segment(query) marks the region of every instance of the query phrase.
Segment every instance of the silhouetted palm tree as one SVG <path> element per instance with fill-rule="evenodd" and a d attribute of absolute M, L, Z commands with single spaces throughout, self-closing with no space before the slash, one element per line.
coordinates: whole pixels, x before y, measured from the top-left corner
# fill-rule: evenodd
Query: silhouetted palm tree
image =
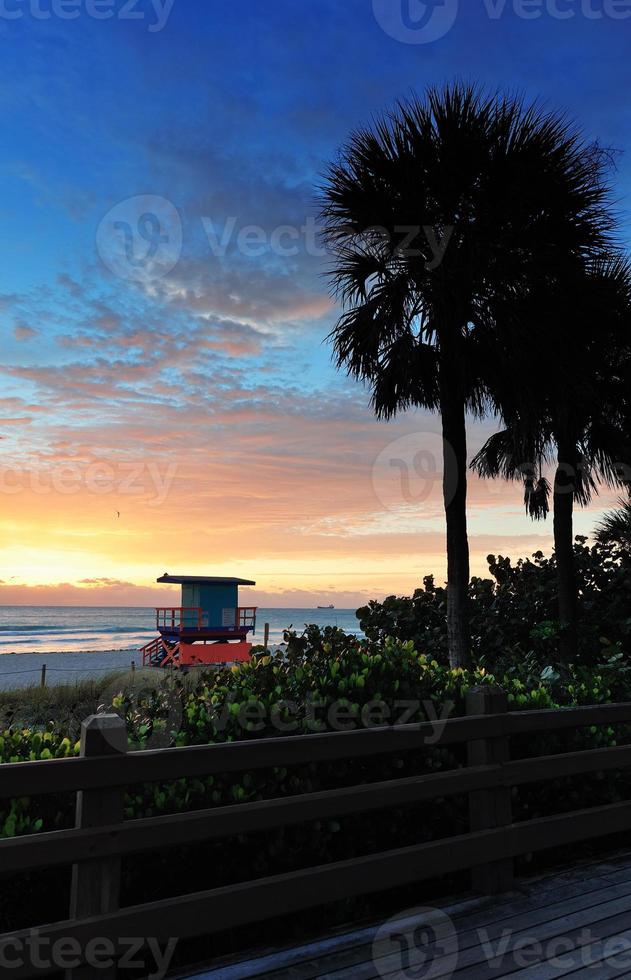
<path fill-rule="evenodd" d="M 631 550 L 631 499 L 619 498 L 619 509 L 606 514 L 596 529 L 596 539 L 603 544 L 617 544 L 628 550 Z"/>
<path fill-rule="evenodd" d="M 470 465 L 482 476 L 524 480 L 526 511 L 535 519 L 546 519 L 551 492 L 554 503 L 554 538 L 557 569 L 561 651 L 564 659 L 573 660 L 577 648 L 577 593 L 574 570 L 573 503 L 586 507 L 602 482 L 611 488 L 624 482 L 628 438 L 625 420 L 629 396 L 625 370 L 631 356 L 631 266 L 625 258 L 600 259 L 587 265 L 584 271 L 534 290 L 521 309 L 522 327 L 513 327 L 513 337 L 528 337 L 530 344 L 516 342 L 517 357 L 509 353 L 494 384 L 494 393 L 508 427 L 490 438 Z M 544 466 L 556 464 L 555 484 L 551 488 L 543 474 Z M 528 380 L 514 384 L 515 375 Z"/>
<path fill-rule="evenodd" d="M 451 664 L 466 664 L 469 654 L 468 609 L 469 559 L 466 516 L 467 468 L 466 410 L 482 414 L 493 398 L 487 383 L 489 361 L 494 358 L 499 332 L 498 310 L 513 311 L 536 277 L 553 277 L 561 265 L 573 265 L 605 245 L 612 223 L 606 204 L 605 154 L 588 144 L 559 117 L 511 98 L 485 96 L 473 87 L 455 85 L 429 91 L 425 100 L 405 102 L 370 128 L 356 131 L 326 175 L 323 210 L 326 240 L 334 255 L 333 285 L 345 309 L 332 333 L 337 364 L 370 384 L 375 412 L 386 419 L 413 405 L 441 413 L 443 436 L 450 449 L 445 462 L 444 495 L 447 529 L 448 587 L 448 639 Z"/>

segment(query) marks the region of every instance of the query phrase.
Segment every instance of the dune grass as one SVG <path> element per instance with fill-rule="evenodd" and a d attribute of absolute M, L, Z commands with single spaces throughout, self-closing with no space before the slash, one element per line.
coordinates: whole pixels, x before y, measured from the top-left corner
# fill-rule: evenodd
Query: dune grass
<path fill-rule="evenodd" d="M 0 690 L 0 730 L 10 727 L 27 728 L 44 728 L 52 721 L 56 727 L 66 729 L 71 737 L 78 737 L 82 720 L 94 712 L 105 702 L 110 703 L 114 693 L 132 686 L 135 680 L 130 671 L 115 671 L 101 677 L 51 685 L 44 687 L 35 684 L 17 689 Z"/>
<path fill-rule="evenodd" d="M 0 731 L 10 728 L 44 729 L 52 722 L 56 728 L 76 740 L 80 734 L 81 722 L 89 715 L 101 710 L 111 708 L 113 698 L 122 693 L 130 696 L 132 702 L 139 708 L 158 691 L 167 689 L 172 692 L 175 688 L 180 692 L 178 696 L 183 697 L 194 691 L 203 680 L 203 673 L 196 670 L 185 673 L 140 668 L 135 671 L 113 671 L 103 676 L 66 683 L 53 684 L 42 687 L 37 683 L 21 688 L 0 690 Z"/>

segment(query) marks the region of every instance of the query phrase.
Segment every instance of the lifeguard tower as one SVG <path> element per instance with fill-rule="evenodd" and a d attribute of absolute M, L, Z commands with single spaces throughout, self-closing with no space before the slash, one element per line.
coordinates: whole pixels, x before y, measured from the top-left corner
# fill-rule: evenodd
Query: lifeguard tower
<path fill-rule="evenodd" d="M 181 586 L 181 606 L 156 608 L 156 626 L 160 636 L 141 649 L 144 667 L 187 667 L 237 662 L 249 660 L 252 645 L 248 640 L 248 633 L 255 631 L 257 607 L 239 605 L 238 587 L 255 585 L 255 581 L 233 578 L 165 574 L 157 579 L 158 583 L 177 584 Z"/>

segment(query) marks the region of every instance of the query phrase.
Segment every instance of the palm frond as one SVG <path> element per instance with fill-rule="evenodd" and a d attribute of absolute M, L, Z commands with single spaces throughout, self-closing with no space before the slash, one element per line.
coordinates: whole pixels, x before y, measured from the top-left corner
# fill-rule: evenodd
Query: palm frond
<path fill-rule="evenodd" d="M 620 498 L 619 503 L 619 510 L 607 513 L 596 529 L 596 539 L 602 544 L 618 544 L 631 550 L 631 501 Z"/>
<path fill-rule="evenodd" d="M 527 477 L 524 484 L 524 501 L 526 509 L 526 513 L 534 520 L 546 520 L 550 510 L 549 502 L 552 490 L 550 484 L 546 478 L 542 477 L 536 479 L 534 477 Z"/>
<path fill-rule="evenodd" d="M 470 463 L 471 468 L 483 478 L 502 478 L 508 480 L 536 479 L 537 463 L 539 467 L 545 462 L 550 462 L 550 444 L 544 439 L 542 440 L 537 432 L 529 432 L 517 427 L 509 427 L 491 436 Z"/>
<path fill-rule="evenodd" d="M 547 450 L 563 395 L 575 382 L 561 355 L 571 347 L 566 329 L 560 341 L 557 321 L 567 318 L 568 283 L 578 278 L 587 263 L 612 251 L 614 217 L 610 203 L 608 154 L 587 141 L 568 119 L 514 96 L 489 93 L 477 86 L 455 83 L 398 103 L 391 111 L 353 132 L 324 176 L 320 199 L 325 241 L 332 259 L 329 284 L 344 308 L 330 336 L 337 365 L 369 385 L 375 411 L 386 418 L 412 406 L 438 407 L 440 371 L 449 370 L 447 382 L 475 415 L 497 412 L 509 428 L 523 424 L 518 444 L 509 446 L 514 462 L 498 442 L 489 444 L 486 465 L 480 454 L 473 465 L 521 479 L 523 460 L 538 460 Z M 627 272 L 621 259 L 606 266 L 600 257 L 602 275 L 622 295 Z M 429 227 L 436 242 L 446 243 L 439 262 L 426 231 Z M 546 487 L 533 488 L 531 495 L 535 511 Z M 408 248 L 402 249 L 402 236 L 408 234 Z M 443 355 L 446 349 L 457 352 L 447 360 Z M 551 353 L 542 362 L 539 348 Z"/>

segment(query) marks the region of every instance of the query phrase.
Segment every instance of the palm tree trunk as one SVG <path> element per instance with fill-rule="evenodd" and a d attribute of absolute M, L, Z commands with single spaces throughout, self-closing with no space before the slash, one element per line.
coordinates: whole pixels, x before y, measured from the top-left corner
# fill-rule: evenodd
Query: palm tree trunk
<path fill-rule="evenodd" d="M 559 463 L 556 474 L 554 492 L 554 538 L 557 569 L 557 587 L 559 620 L 561 629 L 560 640 L 560 655 L 565 662 L 575 661 L 577 650 L 577 590 L 574 560 L 573 510 L 575 478 L 573 467 L 575 460 L 575 448 L 567 441 L 559 441 Z"/>
<path fill-rule="evenodd" d="M 441 406 L 444 447 L 444 463 L 443 494 L 446 517 L 448 578 L 447 601 L 447 627 L 449 660 L 452 667 L 468 666 L 470 659 L 469 600 L 469 584 L 470 572 L 466 509 L 467 489 L 467 449 L 465 404 L 456 386 L 449 386 L 449 372 L 444 370 L 444 360 L 441 372 Z"/>

